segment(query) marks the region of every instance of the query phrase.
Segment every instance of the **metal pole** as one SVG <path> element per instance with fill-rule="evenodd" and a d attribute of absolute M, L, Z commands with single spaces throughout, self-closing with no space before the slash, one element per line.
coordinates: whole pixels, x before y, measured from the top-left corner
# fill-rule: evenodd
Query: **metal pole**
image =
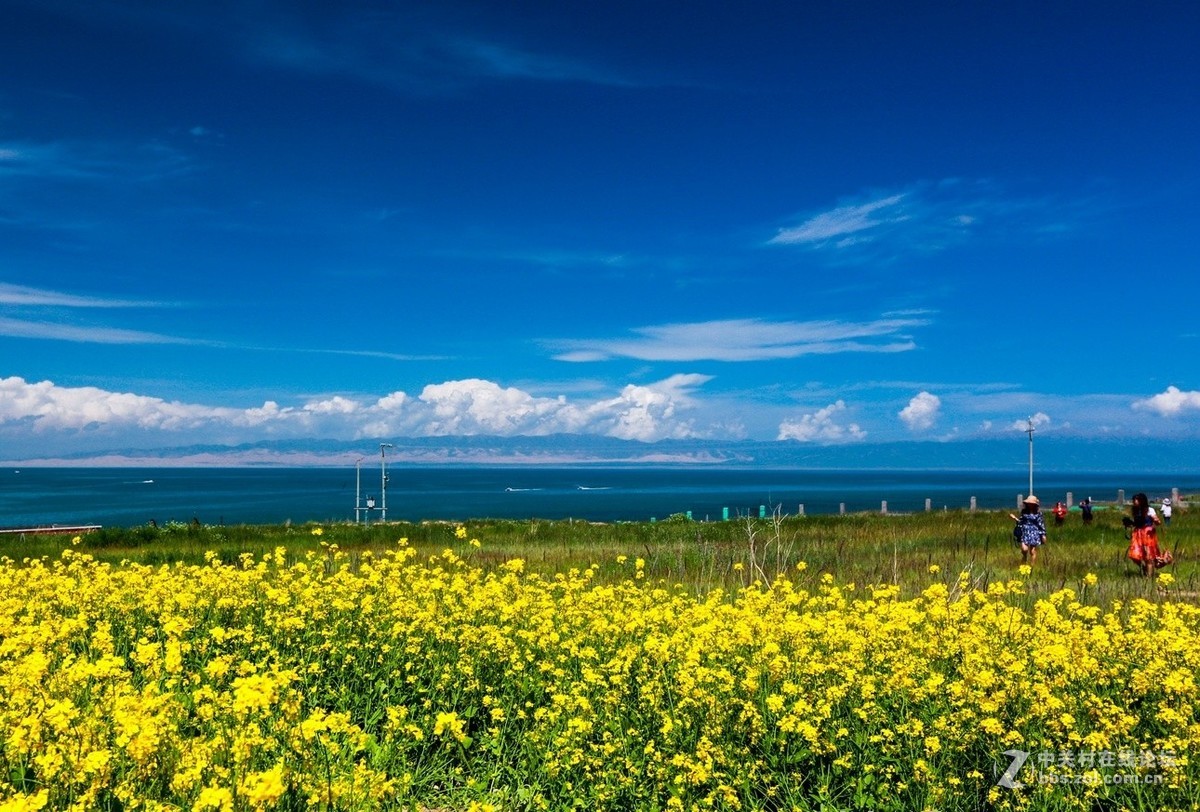
<path fill-rule="evenodd" d="M 1027 427 L 1026 431 L 1029 437 L 1029 496 L 1034 494 L 1033 485 L 1034 459 L 1033 448 L 1033 436 L 1035 429 L 1031 416 L 1027 421 Z"/>
<path fill-rule="evenodd" d="M 381 521 L 386 521 L 387 515 L 387 503 L 386 499 L 387 483 L 385 449 L 389 447 L 395 447 L 389 443 L 380 443 L 381 461 Z"/>
<path fill-rule="evenodd" d="M 363 458 L 359 458 L 356 462 L 356 493 L 355 524 L 361 523 L 361 463 Z"/>

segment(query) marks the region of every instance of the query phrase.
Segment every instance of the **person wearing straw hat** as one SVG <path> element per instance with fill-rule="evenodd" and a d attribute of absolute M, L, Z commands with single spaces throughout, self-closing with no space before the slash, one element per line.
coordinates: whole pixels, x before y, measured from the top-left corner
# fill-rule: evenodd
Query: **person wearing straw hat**
<path fill-rule="evenodd" d="M 1020 546 L 1022 553 L 1022 562 L 1032 565 L 1036 560 L 1038 548 L 1045 543 L 1047 534 L 1045 522 L 1040 510 L 1040 500 L 1032 494 L 1023 500 L 1021 515 L 1009 514 L 1016 523 L 1013 532 L 1014 539 Z"/>

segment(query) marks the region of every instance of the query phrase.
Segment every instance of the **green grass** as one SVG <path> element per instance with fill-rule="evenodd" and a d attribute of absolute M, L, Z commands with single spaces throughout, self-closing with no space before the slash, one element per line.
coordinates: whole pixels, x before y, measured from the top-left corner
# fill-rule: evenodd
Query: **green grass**
<path fill-rule="evenodd" d="M 1200 515 L 1178 510 L 1171 526 L 1161 530 L 1160 543 L 1176 555 L 1169 588 L 1147 581 L 1125 556 L 1128 545 L 1119 510 L 1099 511 L 1092 526 L 1084 526 L 1075 513 L 1059 528 L 1048 515 L 1049 537 L 1030 576 L 1019 575 L 1020 554 L 1011 537 L 1012 524 L 1007 511 L 957 511 L 883 515 L 871 513 L 824 516 L 774 516 L 699 523 L 677 516 L 658 522 L 601 524 L 577 521 L 487 520 L 466 522 L 467 539 L 457 539 L 453 523 L 257 525 L 170 525 L 159 527 L 106 528 L 83 535 L 79 548 L 103 561 L 117 563 L 126 560 L 150 565 L 203 562 L 209 550 L 230 564 L 247 552 L 258 557 L 282 545 L 297 558 L 335 544 L 355 558 L 361 551 L 387 549 L 404 537 L 424 555 L 448 549 L 485 566 L 520 556 L 531 570 L 551 573 L 597 565 L 598 580 L 617 581 L 631 575 L 636 559 L 644 560 L 646 577 L 704 592 L 715 588 L 732 589 L 755 580 L 767 582 L 782 576 L 798 582 L 830 572 L 838 582 L 898 584 L 908 590 L 920 590 L 935 581 L 953 581 L 965 570 L 975 585 L 1016 578 L 1026 581 L 1030 594 L 1046 594 L 1064 587 L 1080 589 L 1084 576 L 1094 574 L 1099 580 L 1083 597 L 1098 602 L 1167 595 L 1176 599 L 1199 603 L 1200 573 L 1196 553 L 1200 539 Z M 2 553 L 12 559 L 58 557 L 71 538 L 59 535 L 30 535 L 4 540 Z"/>

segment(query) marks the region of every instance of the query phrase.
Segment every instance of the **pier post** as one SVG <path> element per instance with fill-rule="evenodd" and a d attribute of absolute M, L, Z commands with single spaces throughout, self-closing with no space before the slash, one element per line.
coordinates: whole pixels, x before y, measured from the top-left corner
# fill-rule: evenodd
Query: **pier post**
<path fill-rule="evenodd" d="M 883 500 L 881 503 L 881 514 L 886 515 L 888 511 L 887 506 L 887 501 Z"/>
<path fill-rule="evenodd" d="M 932 498 L 925 498 L 925 512 L 931 512 L 932 508 Z"/>
<path fill-rule="evenodd" d="M 977 508 L 977 496 L 970 496 L 970 512 L 972 513 L 976 512 Z"/>
<path fill-rule="evenodd" d="M 763 520 L 766 516 L 766 509 L 765 505 L 759 505 L 759 518 Z"/>
<path fill-rule="evenodd" d="M 1066 497 L 1066 506 L 1069 510 L 1073 505 L 1073 492 L 1067 492 Z"/>
<path fill-rule="evenodd" d="M 722 512 L 722 521 L 729 521 L 729 507 L 723 507 Z"/>
<path fill-rule="evenodd" d="M 1125 505 L 1125 493 L 1124 489 L 1119 489 L 1118 492 L 1117 499 L 1118 505 L 1123 506 Z"/>
<path fill-rule="evenodd" d="M 799 506 L 798 511 L 798 515 L 800 516 L 804 516 L 805 514 L 805 508 L 803 503 L 800 503 Z"/>
<path fill-rule="evenodd" d="M 846 507 L 845 502 L 841 502 L 839 505 L 839 514 L 845 515 L 846 511 Z"/>

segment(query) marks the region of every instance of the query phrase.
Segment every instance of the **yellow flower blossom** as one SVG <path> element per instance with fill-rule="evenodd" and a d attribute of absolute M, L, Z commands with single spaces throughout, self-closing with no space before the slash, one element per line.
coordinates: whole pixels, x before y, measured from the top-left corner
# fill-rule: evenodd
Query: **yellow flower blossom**
<path fill-rule="evenodd" d="M 270 806 L 277 802 L 286 790 L 284 779 L 284 770 L 282 765 L 277 765 L 269 770 L 249 774 L 243 781 L 240 790 L 242 795 L 253 804 L 258 807 Z"/>
<path fill-rule="evenodd" d="M 641 558 L 617 574 L 597 566 L 551 573 L 539 566 L 541 549 L 500 563 L 404 545 L 381 550 L 300 550 L 204 556 L 204 564 L 105 564 L 69 548 L 61 558 L 0 562 L 0 809 L 91 809 L 119 803 L 152 811 L 308 808 L 358 812 L 402 808 L 760 809 L 817 806 L 823 796 L 848 804 L 865 792 L 879 808 L 966 812 L 990 795 L 996 810 L 1093 808 L 1097 796 L 1084 786 L 1016 791 L 997 786 L 989 766 L 1011 748 L 1044 754 L 1109 753 L 1142 760 L 1130 773 L 1162 775 L 1162 786 L 1106 787 L 1112 808 L 1143 806 L 1172 811 L 1199 780 L 1200 608 L 1177 597 L 1167 572 L 1159 575 L 1160 594 L 1133 579 L 1102 606 L 1087 576 L 1055 592 L 971 570 L 950 583 L 929 578 L 915 593 L 897 584 L 844 583 L 832 564 L 808 590 L 782 577 L 725 590 L 696 591 L 688 551 L 658 560 L 678 571 L 660 580 Z M 764 570 L 792 566 L 760 557 Z"/>

